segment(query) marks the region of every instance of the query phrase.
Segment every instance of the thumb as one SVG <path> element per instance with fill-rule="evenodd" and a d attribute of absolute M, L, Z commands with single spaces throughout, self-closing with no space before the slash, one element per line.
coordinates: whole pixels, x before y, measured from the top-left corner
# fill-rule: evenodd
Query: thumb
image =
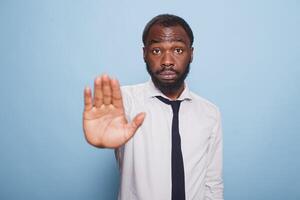
<path fill-rule="evenodd" d="M 134 118 L 131 123 L 135 128 L 136 129 L 140 127 L 144 120 L 146 113 L 144 112 L 140 112 L 142 113 L 137 114 Z"/>
<path fill-rule="evenodd" d="M 129 129 L 127 137 L 126 137 L 128 141 L 131 138 L 137 130 L 142 124 L 144 120 L 146 114 L 144 112 L 140 112 L 142 113 L 137 114 L 134 118 L 128 125 L 129 125 Z"/>

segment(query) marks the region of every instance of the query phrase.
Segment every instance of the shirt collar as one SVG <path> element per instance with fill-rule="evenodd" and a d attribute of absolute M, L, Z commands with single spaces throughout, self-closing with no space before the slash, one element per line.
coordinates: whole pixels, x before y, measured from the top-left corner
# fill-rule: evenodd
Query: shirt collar
<path fill-rule="evenodd" d="M 170 100 L 171 100 L 170 98 L 166 96 L 157 88 L 155 86 L 151 79 L 147 82 L 148 92 L 149 99 L 150 98 L 152 98 L 157 96 L 161 96 Z M 177 100 L 182 100 L 182 101 L 186 100 L 191 101 L 192 99 L 191 93 L 189 89 L 187 84 L 185 82 L 184 85 L 184 89 L 183 91 Z"/>

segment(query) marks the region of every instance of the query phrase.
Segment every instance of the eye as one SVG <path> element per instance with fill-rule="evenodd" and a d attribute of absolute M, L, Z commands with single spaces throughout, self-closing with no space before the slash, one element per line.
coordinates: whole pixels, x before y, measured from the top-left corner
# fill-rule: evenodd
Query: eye
<path fill-rule="evenodd" d="M 159 55 L 161 52 L 161 50 L 157 48 L 153 48 L 155 49 L 152 49 L 152 54 L 157 55 Z"/>
<path fill-rule="evenodd" d="M 183 49 L 181 48 L 175 48 L 174 52 L 175 50 L 175 53 L 180 54 L 184 53 L 183 52 Z"/>

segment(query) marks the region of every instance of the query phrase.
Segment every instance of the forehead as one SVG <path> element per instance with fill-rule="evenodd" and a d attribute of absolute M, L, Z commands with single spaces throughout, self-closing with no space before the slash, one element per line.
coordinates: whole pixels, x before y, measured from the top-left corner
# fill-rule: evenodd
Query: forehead
<path fill-rule="evenodd" d="M 150 29 L 148 35 L 146 39 L 146 45 L 150 45 L 154 43 L 169 42 L 181 42 L 185 44 L 186 45 L 190 45 L 190 40 L 185 30 L 180 26 L 179 25 L 175 26 L 166 27 L 156 24 L 157 25 L 153 25 Z"/>

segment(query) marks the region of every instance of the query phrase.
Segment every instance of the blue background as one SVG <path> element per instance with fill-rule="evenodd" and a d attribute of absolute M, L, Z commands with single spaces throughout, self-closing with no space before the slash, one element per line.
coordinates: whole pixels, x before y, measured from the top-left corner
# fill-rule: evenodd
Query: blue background
<path fill-rule="evenodd" d="M 82 92 L 85 86 L 92 85 L 95 76 L 105 72 L 119 79 L 122 85 L 139 83 L 149 79 L 143 62 L 141 36 L 145 23 L 156 15 L 162 13 L 173 13 L 181 16 L 189 22 L 195 34 L 195 55 L 188 81 L 193 90 L 218 105 L 222 113 L 224 134 L 224 166 L 225 200 L 293 200 L 300 199 L 300 131 L 300 68 L 300 13 L 300 0 L 275 0 L 179 1 L 175 0 L 131 1 L 120 0 L 104 1 L 49 1 L 10 1 L 0 0 L 0 76 L 1 108 L 0 117 L 1 127 L 0 150 L 0 199 L 6 200 L 29 199 L 33 200 L 72 199 L 101 199 L 105 200 L 116 199 L 118 187 L 118 172 L 112 150 L 100 150 L 88 145 L 83 137 L 81 117 L 83 108 Z"/>

